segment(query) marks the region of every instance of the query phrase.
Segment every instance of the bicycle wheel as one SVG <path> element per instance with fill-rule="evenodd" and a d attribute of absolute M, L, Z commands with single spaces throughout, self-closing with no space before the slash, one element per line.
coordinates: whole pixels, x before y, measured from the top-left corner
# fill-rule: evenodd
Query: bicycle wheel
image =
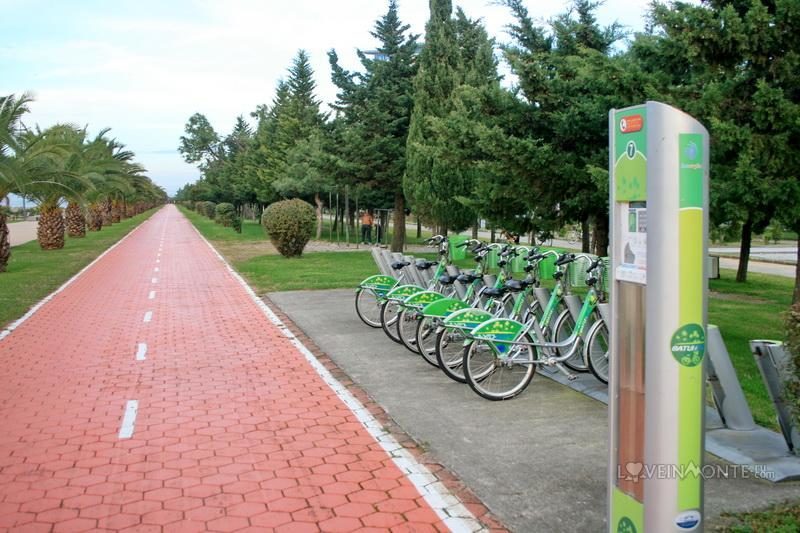
<path fill-rule="evenodd" d="M 401 343 L 396 331 L 396 323 L 398 318 L 399 308 L 399 302 L 391 300 L 387 300 L 381 307 L 381 311 L 380 320 L 382 329 L 390 339 L 397 343 Z"/>
<path fill-rule="evenodd" d="M 584 349 L 584 355 L 590 370 L 597 379 L 604 383 L 608 384 L 609 371 L 610 335 L 607 327 L 602 319 L 600 319 L 592 325 L 589 331 Z"/>
<path fill-rule="evenodd" d="M 435 353 L 438 367 L 451 379 L 460 383 L 466 383 L 463 369 L 464 351 L 465 349 L 464 342 L 467 338 L 462 329 L 448 328 L 444 328 L 437 334 L 436 341 L 436 349 Z"/>
<path fill-rule="evenodd" d="M 417 326 L 415 335 L 416 343 L 419 352 L 424 360 L 433 366 L 438 367 L 436 356 L 437 323 L 432 317 L 424 317 L 417 321 Z"/>
<path fill-rule="evenodd" d="M 553 329 L 553 342 L 558 343 L 562 342 L 570 338 L 575 327 L 575 322 L 569 310 L 565 309 L 557 319 Z M 579 344 L 577 349 L 575 349 L 573 355 L 563 362 L 569 369 L 575 372 L 588 372 L 588 367 L 584 361 L 582 352 L 581 345 Z M 573 344 L 557 349 L 558 357 L 562 356 L 572 349 Z M 581 338 L 577 337 L 574 343 L 582 343 Z"/>
<path fill-rule="evenodd" d="M 480 339 L 472 342 L 464 357 L 464 369 L 467 382 L 474 391 L 484 398 L 495 401 L 510 399 L 522 392 L 529 384 L 535 372 L 535 364 L 534 347 L 526 345 L 506 345 L 504 353 L 492 342 Z M 527 342 L 532 342 L 530 335 L 526 334 L 519 339 Z"/>
<path fill-rule="evenodd" d="M 417 322 L 419 318 L 416 309 L 404 309 L 400 311 L 396 324 L 397 335 L 403 345 L 409 350 L 414 353 L 420 353 L 417 346 L 416 335 Z"/>
<path fill-rule="evenodd" d="M 357 316 L 368 326 L 374 328 L 381 328 L 381 304 L 374 291 L 361 288 L 357 290 L 355 298 L 355 305 Z"/>

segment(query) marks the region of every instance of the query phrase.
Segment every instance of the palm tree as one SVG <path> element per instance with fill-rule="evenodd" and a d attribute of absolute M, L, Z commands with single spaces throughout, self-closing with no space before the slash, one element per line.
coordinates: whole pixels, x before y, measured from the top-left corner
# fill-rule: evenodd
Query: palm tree
<path fill-rule="evenodd" d="M 81 130 L 72 125 L 58 124 L 43 131 L 28 132 L 23 135 L 24 142 L 43 142 L 45 146 L 54 147 L 62 151 L 60 157 L 50 157 L 40 176 L 25 185 L 22 191 L 38 201 L 40 212 L 37 236 L 40 247 L 45 250 L 58 249 L 63 248 L 65 241 L 65 225 L 60 203 L 65 200 L 82 198 L 82 194 L 93 186 L 85 175 L 75 171 L 80 169 L 80 146 L 85 136 L 85 130 Z"/>
<path fill-rule="evenodd" d="M 13 157 L 17 147 L 17 140 L 18 128 L 21 123 L 21 118 L 28 110 L 28 104 L 32 101 L 32 97 L 27 93 L 17 98 L 14 94 L 0 97 L 0 201 L 17 188 L 19 178 L 13 162 Z M 10 256 L 10 249 L 9 232 L 7 224 L 7 215 L 0 205 L 0 272 L 5 272 Z"/>

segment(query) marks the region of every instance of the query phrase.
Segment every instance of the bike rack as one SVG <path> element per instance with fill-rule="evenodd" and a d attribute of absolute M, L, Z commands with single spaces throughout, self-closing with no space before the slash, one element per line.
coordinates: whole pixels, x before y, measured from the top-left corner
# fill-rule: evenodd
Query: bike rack
<path fill-rule="evenodd" d="M 800 444 L 800 429 L 794 423 L 784 395 L 784 384 L 786 380 L 789 361 L 789 356 L 786 352 L 782 343 L 769 340 L 751 340 L 750 345 L 751 351 L 759 368 L 768 392 L 775 406 L 780 428 L 789 450 L 797 454 L 795 446 Z"/>
<path fill-rule="evenodd" d="M 371 252 L 372 256 L 380 271 L 383 275 L 394 276 L 395 272 L 391 268 L 390 264 L 387 260 L 387 257 L 384 250 L 377 247 L 372 247 Z"/>
<path fill-rule="evenodd" d="M 708 325 L 707 334 L 707 352 L 709 357 L 706 370 L 707 374 L 707 381 L 711 387 L 713 399 L 722 422 L 728 429 L 740 431 L 751 431 L 757 428 L 750 410 L 718 327 L 713 325 Z"/>

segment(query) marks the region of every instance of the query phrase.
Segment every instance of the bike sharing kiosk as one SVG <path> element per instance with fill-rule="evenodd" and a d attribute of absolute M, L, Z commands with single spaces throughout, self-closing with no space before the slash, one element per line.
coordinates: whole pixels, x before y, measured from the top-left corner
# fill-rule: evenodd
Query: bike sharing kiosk
<path fill-rule="evenodd" d="M 609 112 L 610 148 L 611 283 L 612 321 L 609 408 L 610 423 L 609 530 L 614 533 L 653 533 L 703 530 L 703 526 L 704 382 L 704 362 L 707 315 L 706 301 L 709 149 L 707 131 L 697 120 L 674 108 L 657 101 Z"/>

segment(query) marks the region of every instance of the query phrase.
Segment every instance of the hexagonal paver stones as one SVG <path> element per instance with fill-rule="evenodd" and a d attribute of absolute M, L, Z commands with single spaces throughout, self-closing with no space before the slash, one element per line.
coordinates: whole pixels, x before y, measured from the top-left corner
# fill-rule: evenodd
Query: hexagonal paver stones
<path fill-rule="evenodd" d="M 22 528 L 31 531 L 220 531 L 251 530 L 346 532 L 360 530 L 446 531 L 445 524 L 420 495 L 428 490 L 414 485 L 376 439 L 377 423 L 360 420 L 351 408 L 354 400 L 277 326 L 175 208 L 170 205 L 153 216 L 0 342 L 0 420 L 0 529 Z M 130 401 L 138 402 L 126 434 L 119 430 Z M 152 274 L 158 257 L 158 291 L 153 291 Z M 136 358 L 139 343 L 147 343 L 146 358 Z M 152 312 L 149 323 L 141 322 L 145 312 Z M 399 462 L 408 470 L 408 456 Z"/>

